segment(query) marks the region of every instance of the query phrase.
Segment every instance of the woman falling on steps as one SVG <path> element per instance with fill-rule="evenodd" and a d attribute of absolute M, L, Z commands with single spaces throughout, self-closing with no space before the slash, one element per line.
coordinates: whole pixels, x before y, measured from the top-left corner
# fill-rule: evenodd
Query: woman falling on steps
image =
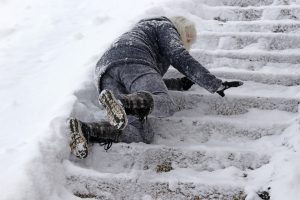
<path fill-rule="evenodd" d="M 104 107 L 107 113 L 108 121 L 96 122 L 83 122 L 74 118 L 68 120 L 71 136 L 70 148 L 72 153 L 79 158 L 85 158 L 88 154 L 88 143 L 99 143 L 105 145 L 105 149 L 110 148 L 113 142 L 123 142 L 127 143 L 136 142 L 152 143 L 153 135 L 151 131 L 151 124 L 145 118 L 150 114 L 157 117 L 165 117 L 173 115 L 179 109 L 170 95 L 168 90 L 178 90 L 183 91 L 187 90 L 195 83 L 212 93 L 216 93 L 222 96 L 225 96 L 224 92 L 227 88 L 240 86 L 244 83 L 237 81 L 227 82 L 223 82 L 212 74 L 191 56 L 188 51 L 190 47 L 196 40 L 196 31 L 194 23 L 184 17 L 179 16 L 177 17 L 160 17 L 140 20 L 130 31 L 125 33 L 115 41 L 99 60 L 96 66 L 96 83 L 99 94 L 99 101 Z M 172 79 L 163 79 L 162 77 L 167 71 L 170 65 L 171 65 L 184 75 L 186 75 L 182 78 Z"/>

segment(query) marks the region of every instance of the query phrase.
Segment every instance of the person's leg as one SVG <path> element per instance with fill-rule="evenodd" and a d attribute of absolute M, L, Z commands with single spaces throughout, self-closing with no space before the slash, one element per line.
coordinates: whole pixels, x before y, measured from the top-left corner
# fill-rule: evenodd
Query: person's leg
<path fill-rule="evenodd" d="M 147 120 L 142 121 L 137 117 L 130 115 L 127 116 L 128 120 L 128 123 L 126 127 L 122 130 L 122 133 L 119 138 L 119 142 L 131 143 L 132 142 L 138 142 L 151 143 L 154 133 L 152 130 L 151 125 Z M 101 82 L 100 82 L 102 91 L 103 90 L 109 90 L 113 93 L 116 98 L 117 99 L 121 101 L 124 97 L 124 95 L 129 95 L 129 93 L 122 82 L 118 79 L 119 75 L 119 71 L 117 68 L 113 68 L 107 71 L 107 72 L 102 78 Z"/>
<path fill-rule="evenodd" d="M 119 130 L 107 122 L 94 122 L 90 123 L 84 122 L 74 118 L 70 118 L 68 121 L 68 125 L 70 130 L 70 146 L 72 154 L 81 159 L 87 157 L 88 153 L 88 144 L 95 143 L 105 144 L 104 149 L 109 149 L 113 141 L 114 142 L 123 142 L 127 143 L 136 142 L 140 142 L 151 143 L 154 133 L 148 121 L 140 119 L 134 116 L 128 116 L 129 123 L 126 127 L 124 126 L 123 130 Z M 102 78 L 100 83 L 103 90 L 110 90 L 114 95 L 117 99 L 122 100 L 124 96 L 129 94 L 123 83 L 117 80 L 118 75 L 114 69 L 108 73 L 104 74 Z M 116 107 L 119 107 L 117 102 L 115 100 Z"/>
<path fill-rule="evenodd" d="M 156 117 L 165 117 L 172 116 L 175 112 L 179 110 L 179 109 L 170 95 L 161 77 L 158 73 L 154 73 L 156 74 L 146 74 L 142 76 L 141 76 L 133 82 L 132 83 L 130 88 L 130 92 L 133 93 L 137 92 L 144 91 L 151 93 L 154 102 L 153 109 L 151 114 L 155 116 Z"/>
<path fill-rule="evenodd" d="M 110 123 L 118 129 L 122 130 L 123 129 L 127 126 L 128 120 L 126 112 L 124 108 L 120 103 L 121 94 L 122 95 L 127 93 L 126 89 L 116 78 L 116 74 L 115 76 L 114 70 L 110 69 L 102 76 L 102 78 L 99 83 L 98 90 L 100 94 L 99 95 L 99 103 L 103 105 L 107 113 L 107 116 Z"/>
<path fill-rule="evenodd" d="M 149 66 L 139 65 L 131 65 L 121 68 L 115 69 L 115 75 L 116 73 L 119 80 L 123 85 L 125 89 L 126 87 L 126 92 L 130 94 L 135 94 L 139 92 L 146 92 L 150 93 L 153 99 L 154 104 L 153 108 L 152 113 L 155 117 L 165 117 L 173 115 L 179 109 L 170 95 L 166 86 L 160 74 Z M 121 101 L 125 98 L 126 100 L 126 95 L 120 95 L 119 97 Z"/>
<path fill-rule="evenodd" d="M 131 115 L 129 115 L 128 118 L 128 124 L 124 130 L 122 130 L 122 134 L 120 136 L 119 141 L 121 142 L 128 143 L 137 142 L 135 143 L 142 142 L 149 144 L 152 142 L 154 134 L 151 123 L 150 122 L 148 119 L 143 121 L 136 117 Z"/>
<path fill-rule="evenodd" d="M 115 83 L 111 83 L 112 81 L 108 79 L 104 79 L 102 82 L 101 88 L 109 90 L 120 100 L 125 108 L 127 114 L 132 114 L 135 116 L 129 115 L 128 118 L 129 124 L 124 130 L 120 141 L 127 142 L 140 142 L 151 143 L 154 133 L 151 126 L 151 122 L 148 120 L 141 120 L 150 113 L 149 110 L 153 109 L 152 114 L 157 117 L 163 117 L 170 116 L 179 109 L 178 108 L 169 94 L 166 86 L 160 74 L 159 74 L 153 69 L 147 66 L 139 65 L 133 65 L 122 68 L 112 68 L 107 75 L 113 79 Z M 121 88 L 121 92 L 118 88 Z M 148 104 L 153 104 L 152 106 Z"/>
<path fill-rule="evenodd" d="M 81 159 L 87 157 L 88 153 L 88 144 L 97 143 L 104 145 L 104 149 L 107 150 L 111 147 L 112 143 L 118 142 L 122 131 L 117 129 L 108 122 L 107 121 L 91 122 L 84 122 L 75 118 L 71 118 L 67 121 L 69 126 L 71 135 L 70 145 L 71 153 L 77 157 Z"/>
<path fill-rule="evenodd" d="M 124 107 L 127 114 L 129 123 L 127 127 L 121 126 L 125 128 L 122 132 L 121 141 L 126 142 L 143 142 L 150 143 L 154 135 L 150 123 L 146 120 L 142 120 L 152 111 L 153 116 L 160 117 L 164 117 L 174 115 L 172 114 L 178 110 L 178 108 L 169 94 L 166 86 L 163 81 L 162 76 L 149 66 L 139 65 L 126 65 L 128 66 L 111 68 L 104 74 L 100 83 L 100 88 L 104 91 L 100 91 L 100 101 L 108 111 L 108 115 L 112 115 L 110 122 L 118 128 L 118 119 L 123 118 L 122 113 L 111 111 L 116 107 Z M 122 105 L 117 105 L 118 103 L 115 99 L 121 100 Z M 114 110 L 120 110 L 119 108 Z"/>

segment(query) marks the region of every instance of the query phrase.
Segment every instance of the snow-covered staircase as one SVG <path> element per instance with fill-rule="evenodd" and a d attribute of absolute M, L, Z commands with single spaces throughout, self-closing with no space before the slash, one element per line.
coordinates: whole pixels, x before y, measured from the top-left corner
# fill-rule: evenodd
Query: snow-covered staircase
<path fill-rule="evenodd" d="M 211 95 L 197 86 L 193 86 L 189 92 L 172 92 L 173 97 L 182 110 L 171 117 L 162 119 L 148 119 L 153 123 L 153 127 L 156 133 L 154 144 L 115 144 L 106 153 L 100 145 L 94 145 L 88 158 L 82 161 L 72 158 L 65 163 L 68 189 L 76 196 L 87 199 L 174 199 L 209 200 L 213 199 L 230 200 L 241 200 L 250 196 L 263 199 L 269 199 L 269 189 L 268 180 L 259 180 L 255 172 L 268 165 L 277 148 L 272 142 L 282 135 L 289 126 L 298 113 L 300 73 L 300 23 L 299 18 L 300 2 L 291 0 L 197 0 L 185 2 L 186 6 L 190 3 L 196 5 L 189 11 L 196 17 L 199 33 L 197 43 L 192 51 L 193 56 L 197 59 L 212 72 L 224 80 L 236 79 L 244 81 L 244 86 L 226 91 L 226 97 L 222 98 L 215 94 Z M 74 108 L 73 116 L 78 116 L 80 112 L 92 113 L 82 120 L 89 120 L 99 117 L 103 117 L 103 111 L 99 111 L 96 100 L 96 92 L 94 87 L 91 83 L 88 90 L 77 92 L 78 101 Z M 260 183 L 267 183 L 256 190 L 251 191 L 251 185 L 256 179 Z M 178 76 L 177 72 L 171 70 L 166 76 Z"/>

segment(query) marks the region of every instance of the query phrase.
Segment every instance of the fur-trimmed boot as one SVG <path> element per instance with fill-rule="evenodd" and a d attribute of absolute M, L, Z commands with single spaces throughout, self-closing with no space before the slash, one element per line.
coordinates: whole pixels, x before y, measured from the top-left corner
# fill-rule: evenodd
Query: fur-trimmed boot
<path fill-rule="evenodd" d="M 148 92 L 141 91 L 141 92 L 134 93 L 132 94 L 124 95 L 121 101 L 125 109 L 127 115 L 133 115 L 137 117 L 142 120 L 143 119 L 149 115 L 152 111 L 154 106 L 154 101 L 152 95 Z"/>
<path fill-rule="evenodd" d="M 149 115 L 152 111 L 154 106 L 154 101 L 152 95 L 148 92 L 143 92 L 145 91 L 138 92 L 131 94 L 125 94 L 121 96 L 120 100 L 117 100 L 114 95 L 110 90 L 103 90 L 99 96 L 99 102 L 103 105 L 106 110 L 109 122 L 115 127 L 120 130 L 124 129 L 127 125 L 128 121 L 127 115 L 133 115 L 139 118 L 139 119 L 143 119 Z"/>
<path fill-rule="evenodd" d="M 72 118 L 68 120 L 71 136 L 70 147 L 72 155 L 73 154 L 77 157 L 81 159 L 86 158 L 88 154 L 88 144 L 91 143 L 98 143 L 102 145 L 104 145 L 104 149 L 107 150 L 111 147 L 112 143 L 114 143 L 118 142 L 119 136 L 121 135 L 121 131 L 112 126 L 109 122 L 104 121 L 97 123 L 98 122 L 92 123 L 86 123 L 79 120 L 75 118 Z"/>

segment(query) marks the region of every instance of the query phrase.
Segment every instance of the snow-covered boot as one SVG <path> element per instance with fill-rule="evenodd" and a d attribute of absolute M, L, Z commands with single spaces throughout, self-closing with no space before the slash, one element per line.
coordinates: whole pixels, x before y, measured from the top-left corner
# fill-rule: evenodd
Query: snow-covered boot
<path fill-rule="evenodd" d="M 119 138 L 122 133 L 122 131 L 117 129 L 108 122 L 106 121 L 100 121 L 102 122 L 86 123 L 86 125 L 88 128 L 88 142 L 95 143 L 99 143 L 100 145 L 104 145 L 104 149 L 107 150 L 111 147 L 112 143 L 116 143 L 119 142 Z"/>
<path fill-rule="evenodd" d="M 143 119 L 149 115 L 152 111 L 154 106 L 154 101 L 152 96 L 151 93 L 142 91 L 141 92 L 137 92 L 132 94 L 124 95 L 122 99 L 121 97 L 121 101 L 125 109 L 127 115 L 133 115 L 137 117 L 142 120 Z"/>
<path fill-rule="evenodd" d="M 114 94 L 109 90 L 104 90 L 100 93 L 99 97 L 99 101 L 104 107 L 107 113 L 107 116 L 110 123 L 112 125 L 118 129 L 122 130 L 123 129 L 127 126 L 128 121 L 126 113 L 124 107 L 123 107 L 121 102 L 115 98 Z"/>
<path fill-rule="evenodd" d="M 72 154 L 81 159 L 86 158 L 88 154 L 88 143 L 99 143 L 102 145 L 104 145 L 104 149 L 107 150 L 111 147 L 112 143 L 118 142 L 118 139 L 121 134 L 121 131 L 112 126 L 109 122 L 104 121 L 92 123 L 86 123 L 74 118 L 70 118 L 72 119 L 69 119 L 69 124 L 71 135 L 70 147 L 71 149 Z"/>
<path fill-rule="evenodd" d="M 70 144 L 71 153 L 75 155 L 77 157 L 81 159 L 86 158 L 88 154 L 88 145 L 86 137 L 88 135 L 84 134 L 86 133 L 85 128 L 82 123 L 82 122 L 74 118 L 70 118 L 68 121 L 68 125 L 70 130 L 71 139 L 70 142 L 69 146 Z"/>
<path fill-rule="evenodd" d="M 153 109 L 154 105 L 154 101 L 152 95 L 148 92 L 143 92 L 145 91 L 138 92 L 131 94 L 122 95 L 119 101 L 114 96 L 114 94 L 109 90 L 103 90 L 99 96 L 99 102 L 103 105 L 106 110 L 108 118 L 110 124 L 117 128 L 121 130 L 125 128 L 128 122 L 127 115 L 133 115 L 139 118 L 139 119 L 143 119 L 151 113 Z"/>

